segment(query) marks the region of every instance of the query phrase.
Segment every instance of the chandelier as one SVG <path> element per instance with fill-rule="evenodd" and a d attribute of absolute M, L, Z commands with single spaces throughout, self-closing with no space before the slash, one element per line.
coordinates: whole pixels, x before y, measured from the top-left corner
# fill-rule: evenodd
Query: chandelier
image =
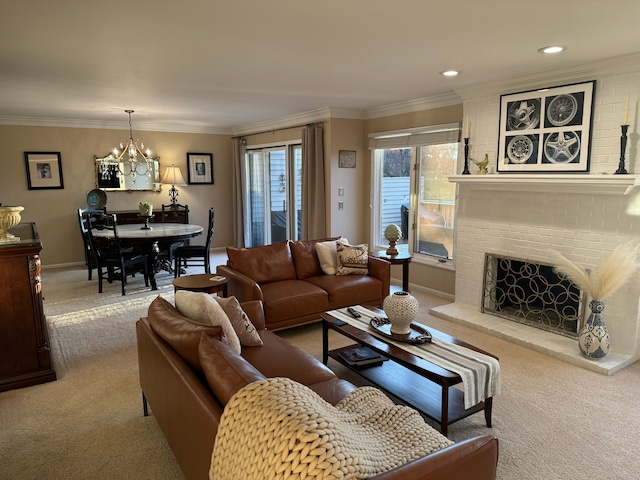
<path fill-rule="evenodd" d="M 158 156 L 151 156 L 151 150 L 147 148 L 145 153 L 144 142 L 142 138 L 133 140 L 131 115 L 135 110 L 124 110 L 129 116 L 129 125 L 130 135 L 129 140 L 121 136 L 119 144 L 107 158 L 112 161 L 117 167 L 121 175 L 132 177 L 132 182 L 135 183 L 137 175 L 145 175 L 151 177 L 153 171 L 154 161 L 158 161 Z"/>

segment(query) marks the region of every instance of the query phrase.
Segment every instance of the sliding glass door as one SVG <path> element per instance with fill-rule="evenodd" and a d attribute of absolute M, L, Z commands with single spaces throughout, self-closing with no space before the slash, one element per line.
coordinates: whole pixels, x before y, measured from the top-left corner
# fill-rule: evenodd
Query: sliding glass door
<path fill-rule="evenodd" d="M 247 164 L 248 206 L 249 210 L 245 227 L 249 231 L 252 244 L 246 246 L 256 246 L 274 243 L 289 239 L 298 240 L 301 236 L 301 195 L 302 179 L 301 175 L 302 161 L 302 151 L 300 145 L 283 146 L 248 150 L 246 158 Z"/>

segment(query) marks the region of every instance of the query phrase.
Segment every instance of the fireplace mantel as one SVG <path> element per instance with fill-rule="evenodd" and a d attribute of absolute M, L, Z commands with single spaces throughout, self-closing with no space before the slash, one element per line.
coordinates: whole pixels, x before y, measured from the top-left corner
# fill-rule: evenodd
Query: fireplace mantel
<path fill-rule="evenodd" d="M 626 175 L 560 174 L 506 174 L 466 175 L 457 174 L 448 176 L 449 181 L 468 188 L 478 190 L 521 191 L 550 192 L 584 194 L 625 195 L 630 193 L 636 187 L 640 187 L 640 175 Z"/>

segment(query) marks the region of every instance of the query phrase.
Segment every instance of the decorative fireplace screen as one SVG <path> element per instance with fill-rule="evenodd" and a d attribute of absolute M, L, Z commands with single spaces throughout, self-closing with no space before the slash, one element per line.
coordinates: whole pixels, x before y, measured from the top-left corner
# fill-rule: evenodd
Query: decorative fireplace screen
<path fill-rule="evenodd" d="M 576 338 L 583 321 L 585 298 L 580 289 L 564 276 L 555 272 L 552 265 L 533 263 L 528 261 L 486 253 L 485 258 L 483 293 L 481 311 L 510 320 L 539 328 L 570 337 Z"/>

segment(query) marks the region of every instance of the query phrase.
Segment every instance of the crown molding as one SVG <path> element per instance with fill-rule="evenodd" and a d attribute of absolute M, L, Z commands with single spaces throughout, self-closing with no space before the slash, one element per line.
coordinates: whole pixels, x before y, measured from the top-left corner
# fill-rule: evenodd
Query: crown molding
<path fill-rule="evenodd" d="M 0 125 L 29 126 L 59 127 L 66 128 L 88 128 L 122 130 L 129 129 L 123 121 L 88 120 L 76 119 L 48 118 L 15 116 L 0 116 Z M 203 125 L 167 124 L 151 122 L 143 122 L 135 121 L 135 131 L 151 131 L 181 133 L 211 134 L 232 135 L 232 130 L 227 128 L 215 128 Z"/>
<path fill-rule="evenodd" d="M 475 97 L 514 93 L 543 87 L 551 87 L 565 84 L 591 80 L 598 77 L 636 72 L 640 72 L 640 52 L 629 55 L 615 57 L 602 61 L 560 68 L 556 68 L 520 76 L 508 78 L 500 82 L 493 82 L 473 85 L 466 87 L 459 87 L 454 90 L 463 100 Z"/>
<path fill-rule="evenodd" d="M 333 107 L 325 107 L 293 115 L 256 123 L 235 127 L 233 129 L 233 134 L 236 136 L 248 135 L 267 131 L 298 127 L 306 124 L 328 120 L 332 118 L 359 119 L 364 119 L 364 114 L 361 110 Z"/>
<path fill-rule="evenodd" d="M 420 111 L 463 103 L 461 97 L 456 93 L 448 93 L 436 96 L 428 97 L 376 107 L 366 110 L 365 115 L 365 119 L 370 119 L 416 112 Z"/>

